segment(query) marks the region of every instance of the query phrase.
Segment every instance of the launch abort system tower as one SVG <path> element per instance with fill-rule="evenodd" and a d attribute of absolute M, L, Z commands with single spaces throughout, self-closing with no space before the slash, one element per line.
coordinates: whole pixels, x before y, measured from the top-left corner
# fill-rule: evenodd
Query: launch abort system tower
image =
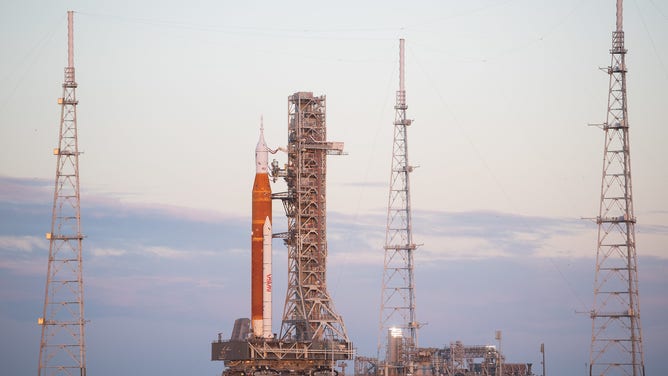
<path fill-rule="evenodd" d="M 622 0 L 617 0 L 616 29 L 612 34 L 611 64 L 608 68 L 609 79 L 609 93 L 607 118 L 602 127 L 605 133 L 600 209 L 597 219 L 598 227 L 598 237 L 596 267 L 594 286 L 594 304 L 591 311 L 592 331 L 589 376 L 645 376 L 640 318 L 637 261 L 635 238 L 635 218 L 633 209 L 628 115 L 627 108 L 625 49 L 622 22 Z"/>
<path fill-rule="evenodd" d="M 58 99 L 61 109 L 59 145 L 54 151 L 57 161 L 51 230 L 46 236 L 50 243 L 43 315 L 37 320 L 41 327 L 41 335 L 38 372 L 39 376 L 54 375 L 86 375 L 85 345 L 84 328 L 85 324 L 84 315 L 82 256 L 82 236 L 80 220 L 79 160 L 76 107 L 77 106 L 75 72 L 73 61 L 73 12 L 68 10 L 68 65 L 65 69 L 62 97 Z"/>
<path fill-rule="evenodd" d="M 281 329 L 277 337 L 266 338 L 249 335 L 248 319 L 237 319 L 231 338 L 225 341 L 220 338 L 212 344 L 212 360 L 225 360 L 225 375 L 312 375 L 322 372 L 329 374 L 333 369 L 336 361 L 353 359 L 353 346 L 349 339 L 341 316 L 336 313 L 332 300 L 327 290 L 326 275 L 327 244 L 326 231 L 326 156 L 332 154 L 343 154 L 343 143 L 326 141 L 326 102 L 324 96 L 315 96 L 310 92 L 297 92 L 288 98 L 288 161 L 284 168 L 279 168 L 277 161 L 272 162 L 271 173 L 273 178 L 283 177 L 287 183 L 287 192 L 273 194 L 272 198 L 282 200 L 288 221 L 287 233 L 273 235 L 284 240 L 288 250 L 288 282 Z"/>

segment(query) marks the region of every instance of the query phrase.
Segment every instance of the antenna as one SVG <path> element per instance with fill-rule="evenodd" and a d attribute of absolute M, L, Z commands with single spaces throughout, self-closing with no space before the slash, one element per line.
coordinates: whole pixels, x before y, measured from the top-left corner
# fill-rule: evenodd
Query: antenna
<path fill-rule="evenodd" d="M 635 236 L 635 218 L 633 208 L 630 151 L 628 114 L 627 110 L 626 75 L 624 36 L 622 25 L 622 0 L 617 0 L 616 19 L 616 30 L 612 33 L 611 64 L 608 68 L 609 80 L 609 90 L 607 118 L 602 127 L 605 134 L 599 215 L 596 219 L 598 226 L 598 235 L 594 290 L 594 303 L 591 311 L 592 325 L 589 371 L 590 376 L 624 375 L 633 376 L 645 376 L 640 317 L 637 260 Z"/>
<path fill-rule="evenodd" d="M 68 68 L 73 68 L 74 66 L 73 57 L 74 53 L 73 49 L 74 47 L 73 36 L 74 38 L 73 31 L 73 11 L 68 11 Z"/>
<path fill-rule="evenodd" d="M 50 243 L 43 315 L 38 320 L 41 330 L 41 336 L 38 371 L 40 375 L 86 375 L 85 353 L 83 284 L 82 271 L 82 241 L 84 237 L 81 232 L 78 149 L 76 107 L 78 103 L 76 96 L 77 85 L 74 79 L 73 52 L 73 12 L 68 10 L 68 65 L 65 69 L 62 97 L 58 99 L 61 110 L 59 145 L 53 152 L 57 159 L 51 230 L 46 236 Z"/>
<path fill-rule="evenodd" d="M 622 0 L 617 0 L 616 5 L 616 31 L 619 32 L 623 32 L 623 7 Z"/>
<path fill-rule="evenodd" d="M 400 66 L 399 87 L 399 91 L 405 93 L 405 89 L 404 82 L 405 84 L 404 66 L 405 62 L 404 47 L 404 39 L 400 39 Z M 404 96 L 404 102 L 401 104 L 405 104 L 405 98 Z"/>

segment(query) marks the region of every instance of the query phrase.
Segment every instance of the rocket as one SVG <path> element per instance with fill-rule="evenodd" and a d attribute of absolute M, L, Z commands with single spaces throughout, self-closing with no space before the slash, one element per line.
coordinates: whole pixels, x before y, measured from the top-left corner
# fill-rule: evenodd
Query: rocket
<path fill-rule="evenodd" d="M 272 211 L 271 191 L 268 173 L 268 154 L 269 150 L 264 139 L 263 127 L 261 123 L 260 136 L 255 151 L 256 173 L 252 193 L 252 223 L 251 246 L 251 323 L 253 336 L 268 338 L 272 337 L 271 320 L 271 307 L 272 273 L 271 269 Z"/>

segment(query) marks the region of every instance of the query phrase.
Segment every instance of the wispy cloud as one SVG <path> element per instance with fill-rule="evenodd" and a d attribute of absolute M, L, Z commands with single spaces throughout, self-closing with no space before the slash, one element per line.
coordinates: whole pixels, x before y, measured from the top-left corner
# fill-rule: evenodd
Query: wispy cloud
<path fill-rule="evenodd" d="M 127 251 L 123 249 L 111 248 L 93 248 L 91 252 L 94 256 L 103 257 L 113 257 L 122 256 L 127 254 Z"/>
<path fill-rule="evenodd" d="M 141 247 L 139 253 L 142 253 L 168 259 L 200 259 L 208 257 L 216 257 L 221 255 L 222 253 L 207 249 L 185 248 L 180 248 L 164 246 L 157 246 L 154 245 L 148 246 Z M 231 250 L 224 250 L 225 254 L 237 253 L 238 249 L 233 249 Z M 242 252 L 248 253 L 247 250 Z"/>
<path fill-rule="evenodd" d="M 245 255 L 249 253 L 249 249 L 247 248 L 230 248 L 232 249 L 228 249 L 227 252 L 228 254 L 237 255 Z M 276 252 L 274 249 L 274 253 Z"/>
<path fill-rule="evenodd" d="M 0 259 L 0 270 L 4 270 L 23 275 L 46 275 L 46 268 L 47 258 L 45 254 L 43 260 L 35 259 Z"/>
<path fill-rule="evenodd" d="M 11 252 L 31 252 L 37 249 L 43 250 L 44 249 L 48 249 L 48 242 L 43 238 L 35 236 L 20 236 L 4 235 L 0 235 L 0 251 Z"/>
<path fill-rule="evenodd" d="M 413 238 L 415 243 L 423 245 L 416 250 L 416 260 L 424 263 L 448 260 L 477 260 L 493 258 L 595 258 L 596 234 L 596 224 L 577 218 L 526 216 L 509 213 L 486 211 L 457 212 L 415 211 L 413 218 Z M 385 231 L 385 216 L 381 213 L 355 217 L 340 213 L 332 213 L 329 223 L 330 256 L 334 262 L 368 264 L 377 261 L 376 250 L 383 250 Z M 637 237 L 643 248 L 639 254 L 667 258 L 668 254 L 662 244 L 668 243 L 668 227 L 661 225 L 646 224 L 638 227 Z"/>
<path fill-rule="evenodd" d="M 163 204 L 141 202 L 125 193 L 111 192 L 85 191 L 85 187 L 82 191 L 82 211 L 89 217 L 106 217 L 110 215 L 126 217 L 140 213 L 144 216 L 150 216 L 178 218 L 188 221 L 210 223 L 217 223 L 233 219 L 239 219 L 237 215 L 232 216 L 219 211 L 199 209 Z M 16 204 L 42 204 L 50 209 L 50 204 L 53 197 L 53 180 L 36 178 L 19 178 L 4 176 L 0 176 L 0 202 Z"/>
<path fill-rule="evenodd" d="M 85 198 L 85 206 L 81 210 L 85 210 L 85 214 L 91 217 L 106 217 L 113 213 L 114 216 L 123 217 L 128 217 L 141 212 L 142 216 L 157 217 L 178 218 L 182 220 L 191 222 L 214 223 L 218 223 L 233 219 L 238 219 L 237 215 L 229 215 L 219 211 L 199 209 L 157 203 L 135 202 L 131 200 L 125 200 L 123 195 L 114 193 L 101 194 L 95 192 L 91 192 Z"/>
<path fill-rule="evenodd" d="M 227 286 L 220 280 L 190 275 L 170 275 L 162 274 L 156 275 L 104 276 L 100 277 L 96 276 L 86 279 L 89 286 L 89 296 L 105 305 L 113 306 L 117 309 L 129 309 L 133 311 L 149 309 L 151 310 L 168 308 L 172 311 L 183 311 L 191 309 L 189 302 L 197 300 L 200 304 L 215 291 L 222 291 Z M 180 301 L 179 308 L 172 304 L 175 298 Z"/>
<path fill-rule="evenodd" d="M 451 257 L 458 258 L 520 257 L 550 257 L 567 256 L 592 257 L 587 254 L 576 253 L 575 250 L 583 248 L 588 236 L 595 235 L 594 230 L 590 224 L 579 219 L 525 216 L 507 213 L 480 211 L 454 213 L 444 212 L 417 212 L 415 223 L 419 223 L 416 228 L 429 230 L 424 242 L 426 249 L 440 250 Z M 564 240 L 578 241 L 573 244 L 565 243 Z M 415 237 L 422 240 L 421 234 L 417 233 Z"/>
<path fill-rule="evenodd" d="M 144 251 L 148 253 L 162 258 L 173 259 L 183 259 L 188 258 L 188 252 L 184 250 L 181 250 L 163 246 L 149 246 L 144 248 Z"/>
<path fill-rule="evenodd" d="M 388 183 L 385 181 L 370 181 L 366 182 L 350 182 L 338 183 L 338 185 L 356 187 L 374 187 L 379 188 L 377 187 L 383 188 L 387 187 Z"/>
<path fill-rule="evenodd" d="M 505 251 L 488 239 L 462 236 L 463 237 L 445 237 L 428 236 L 419 238 L 424 245 L 416 250 L 416 262 L 425 264 L 448 260 L 476 260 L 494 258 L 512 257 L 513 255 Z"/>
<path fill-rule="evenodd" d="M 8 177 L 6 176 L 0 176 L 0 202 L 27 203 L 47 203 L 53 192 L 53 181 L 51 180 L 34 178 L 30 179 Z"/>
<path fill-rule="evenodd" d="M 382 265 L 384 256 L 382 248 L 368 248 L 364 249 L 359 248 L 347 249 L 344 251 L 337 250 L 328 252 L 328 263 L 331 265 L 365 265 L 374 266 Z"/>

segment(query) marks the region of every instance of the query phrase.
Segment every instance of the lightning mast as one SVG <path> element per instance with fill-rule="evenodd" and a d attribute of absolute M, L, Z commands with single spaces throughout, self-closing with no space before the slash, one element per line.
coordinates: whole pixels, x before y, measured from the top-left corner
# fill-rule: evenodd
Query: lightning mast
<path fill-rule="evenodd" d="M 592 334 L 590 352 L 590 376 L 645 376 L 640 319 L 637 261 L 635 245 L 635 218 L 633 208 L 629 132 L 629 125 L 627 113 L 626 72 L 624 38 L 622 23 L 622 0 L 616 0 L 616 30 L 612 33 L 611 64 L 608 68 L 609 80 L 609 93 L 607 118 L 602 127 L 605 133 L 600 209 L 597 219 L 598 229 L 597 259 L 594 286 L 594 304 L 591 312 L 592 324 Z"/>
<path fill-rule="evenodd" d="M 415 315 L 415 299 L 413 254 L 417 247 L 412 238 L 412 216 L 410 196 L 410 174 L 413 170 L 413 166 L 409 165 L 408 156 L 407 128 L 412 121 L 406 118 L 407 103 L 404 82 L 404 39 L 400 39 L 400 50 L 399 89 L 396 94 L 393 149 L 387 217 L 384 264 L 381 299 L 378 350 L 378 361 L 385 375 L 400 375 L 411 373 L 414 351 L 417 347 L 419 325 Z M 387 338 L 385 353 L 383 349 L 383 338 Z"/>
<path fill-rule="evenodd" d="M 73 12 L 68 10 L 68 64 L 64 71 L 63 96 L 57 100 L 61 107 L 59 146 L 54 150 L 57 160 L 51 230 L 46 235 L 50 242 L 43 314 L 38 321 L 41 326 L 41 334 L 38 375 L 71 375 L 86 376 L 84 325 L 85 327 L 84 312 L 82 267 L 82 244 L 83 236 L 81 232 L 80 213 L 79 173 L 76 108 L 77 107 L 75 72 L 73 61 Z"/>

